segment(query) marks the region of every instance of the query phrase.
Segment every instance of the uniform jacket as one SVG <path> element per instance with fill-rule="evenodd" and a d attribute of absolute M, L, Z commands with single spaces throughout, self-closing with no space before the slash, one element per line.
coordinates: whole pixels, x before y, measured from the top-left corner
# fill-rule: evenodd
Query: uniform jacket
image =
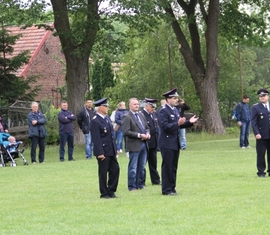
<path fill-rule="evenodd" d="M 123 115 L 122 123 L 122 127 L 123 133 L 126 139 L 126 150 L 127 152 L 131 151 L 138 152 L 140 149 L 142 140 L 138 136 L 139 132 L 141 135 L 141 130 L 139 125 L 134 114 L 130 111 Z M 149 127 L 146 120 L 144 115 L 143 114 L 139 112 L 138 114 L 147 133 L 150 133 Z"/>
<path fill-rule="evenodd" d="M 62 108 L 58 115 L 59 127 L 59 133 L 74 133 L 74 128 L 73 121 L 77 120 L 76 119 L 76 116 L 72 114 L 69 110 L 62 110 Z"/>
<path fill-rule="evenodd" d="M 159 112 L 158 117 L 158 121 L 160 129 L 159 138 L 158 140 L 160 149 L 162 149 L 179 150 L 180 146 L 179 147 L 178 132 L 179 128 L 184 128 L 192 126 L 193 124 L 188 121 L 186 121 L 183 125 L 179 126 L 178 124 L 179 116 L 180 118 L 179 112 L 177 108 L 172 109 L 166 104 Z"/>
<path fill-rule="evenodd" d="M 260 134 L 263 140 L 264 139 L 270 139 L 270 123 L 269 125 L 270 119 L 270 114 L 265 106 L 261 103 L 256 103 L 258 104 L 254 104 L 251 111 L 251 123 L 253 130 L 254 135 Z"/>
<path fill-rule="evenodd" d="M 95 116 L 95 112 L 93 108 L 90 110 L 89 110 L 85 107 L 81 109 L 78 115 L 78 117 L 77 122 L 80 128 L 84 134 L 89 134 L 90 130 L 90 125 L 92 118 Z"/>
<path fill-rule="evenodd" d="M 152 118 L 151 115 L 145 110 L 143 110 L 142 113 L 143 113 L 145 117 L 150 130 L 150 134 L 151 136 L 150 140 L 147 140 L 148 146 L 150 149 L 154 149 L 157 148 L 158 130 L 157 116 L 155 112 L 152 114 Z"/>
<path fill-rule="evenodd" d="M 117 152 L 116 150 L 116 146 L 114 138 L 114 130 L 110 119 L 107 115 L 105 119 L 104 118 L 97 114 L 93 117 L 93 118 L 91 122 L 90 130 L 93 135 L 93 136 L 92 140 L 94 145 L 94 149 L 93 150 L 96 157 L 100 155 L 109 156 L 116 156 Z"/>
<path fill-rule="evenodd" d="M 44 124 L 46 123 L 46 119 L 44 115 L 40 112 L 34 113 L 32 111 L 30 112 L 29 112 L 27 116 L 28 130 L 28 136 L 31 137 L 43 137 L 47 136 L 47 133 Z M 33 119 L 34 120 L 37 120 L 37 124 L 35 125 L 32 124 Z"/>

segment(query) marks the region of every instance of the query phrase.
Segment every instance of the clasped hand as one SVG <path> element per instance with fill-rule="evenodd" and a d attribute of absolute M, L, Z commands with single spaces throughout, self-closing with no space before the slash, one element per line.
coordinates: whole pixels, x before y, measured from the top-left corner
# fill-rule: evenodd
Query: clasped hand
<path fill-rule="evenodd" d="M 151 138 L 150 134 L 142 134 L 140 135 L 141 139 L 146 140 Z"/>

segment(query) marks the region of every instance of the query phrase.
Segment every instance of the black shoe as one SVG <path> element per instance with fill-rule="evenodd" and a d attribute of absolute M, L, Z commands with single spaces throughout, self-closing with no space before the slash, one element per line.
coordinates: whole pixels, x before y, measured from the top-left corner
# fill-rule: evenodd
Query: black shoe
<path fill-rule="evenodd" d="M 70 159 L 67 161 L 75 161 L 75 159 Z"/>
<path fill-rule="evenodd" d="M 162 193 L 163 195 L 170 196 L 177 196 L 177 193 L 171 192 L 169 193 Z"/>
<path fill-rule="evenodd" d="M 108 196 L 111 198 L 116 198 L 118 197 L 114 194 Z"/>
<path fill-rule="evenodd" d="M 160 187 L 161 183 L 154 183 L 151 185 L 159 185 Z"/>
<path fill-rule="evenodd" d="M 111 197 L 107 195 L 103 195 L 105 196 L 100 196 L 101 199 L 110 199 Z"/>
<path fill-rule="evenodd" d="M 60 159 L 60 162 L 64 162 L 64 159 Z"/>
<path fill-rule="evenodd" d="M 258 177 L 264 178 L 266 176 L 264 175 L 258 175 Z"/>

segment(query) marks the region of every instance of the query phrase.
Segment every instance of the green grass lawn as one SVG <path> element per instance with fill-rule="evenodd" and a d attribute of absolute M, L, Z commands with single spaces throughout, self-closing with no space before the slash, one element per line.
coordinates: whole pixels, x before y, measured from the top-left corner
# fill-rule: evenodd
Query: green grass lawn
<path fill-rule="evenodd" d="M 119 186 L 117 193 L 118 198 L 107 200 L 99 198 L 97 170 L 97 160 L 85 160 L 83 146 L 76 147 L 74 156 L 77 161 L 71 162 L 59 162 L 58 155 L 58 147 L 46 147 L 45 164 L 23 166 L 21 159 L 17 161 L 17 167 L 10 167 L 0 168 L 1 195 L 0 222 L 0 234 L 16 235 L 21 234 L 116 234 L 130 235 L 137 234 L 162 234 L 166 235 L 175 234 L 244 234 L 259 234 L 263 235 L 269 233 L 270 205 L 268 193 L 270 178 L 260 178 L 256 176 L 256 161 L 255 142 L 252 134 L 250 138 L 252 149 L 239 149 L 238 136 L 210 136 L 206 134 L 193 134 L 187 133 L 187 149 L 181 152 L 178 169 L 177 188 L 179 195 L 174 197 L 161 195 L 161 190 L 159 186 L 152 186 L 147 172 L 147 185 L 144 190 L 129 192 L 127 188 L 127 168 L 128 160 L 123 153 L 118 157 L 121 170 Z M 29 148 L 23 154 L 30 163 Z M 160 172 L 161 158 L 159 154 L 158 160 Z"/>

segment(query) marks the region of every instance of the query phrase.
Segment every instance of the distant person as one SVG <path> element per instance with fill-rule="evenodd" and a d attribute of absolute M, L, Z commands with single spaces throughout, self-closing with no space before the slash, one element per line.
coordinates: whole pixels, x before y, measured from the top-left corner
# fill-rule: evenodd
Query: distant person
<path fill-rule="evenodd" d="M 59 155 L 60 160 L 62 163 L 65 159 L 64 160 L 65 150 L 65 146 L 67 142 L 68 148 L 68 161 L 74 161 L 73 155 L 74 149 L 74 126 L 73 122 L 76 120 L 76 116 L 72 112 L 68 110 L 68 105 L 67 101 L 62 101 L 61 104 L 61 110 L 58 115 L 59 127 L 60 142 Z"/>
<path fill-rule="evenodd" d="M 253 130 L 254 135 L 256 139 L 257 164 L 257 173 L 258 177 L 265 177 L 266 173 L 265 170 L 267 169 L 268 176 L 270 176 L 270 118 L 269 95 L 269 91 L 264 88 L 258 90 L 257 94 L 259 95 L 259 103 L 254 104 L 251 110 L 251 122 Z M 265 154 L 267 151 L 267 166 L 266 163 L 265 158 Z"/>
<path fill-rule="evenodd" d="M 145 118 L 143 114 L 139 112 L 139 100 L 136 98 L 131 98 L 129 101 L 129 112 L 125 113 L 122 120 L 122 126 L 124 135 L 126 139 L 126 151 L 129 152 L 128 178 L 128 190 L 131 191 L 144 188 L 145 171 L 145 167 L 147 158 L 147 145 L 146 140 L 150 139 L 149 127 Z"/>
<path fill-rule="evenodd" d="M 36 102 L 32 102 L 31 107 L 32 110 L 28 113 L 27 117 L 28 129 L 28 137 L 30 138 L 31 142 L 31 162 L 36 165 L 36 151 L 37 145 L 39 148 L 39 152 L 38 157 L 39 163 L 43 163 L 45 158 L 45 137 L 47 136 L 47 132 L 45 127 L 46 119 L 45 115 L 39 111 L 39 104 Z"/>
<path fill-rule="evenodd" d="M 122 151 L 123 147 L 123 138 L 122 121 L 123 115 L 127 112 L 126 110 L 126 106 L 124 101 L 121 101 L 118 105 L 117 112 L 116 110 L 115 117 L 115 122 L 118 127 L 116 131 L 116 135 L 117 151 L 121 153 L 124 151 Z"/>
<path fill-rule="evenodd" d="M 185 150 L 186 148 L 186 128 L 183 128 L 179 129 L 180 140 L 180 144 L 181 150 Z M 179 101 L 179 105 L 176 107 L 179 109 L 180 117 L 184 117 L 184 111 L 186 110 L 190 110 L 190 107 L 185 103 L 184 99 L 180 99 Z"/>
<path fill-rule="evenodd" d="M 158 132 L 158 122 L 157 115 L 155 111 L 155 110 L 157 99 L 145 98 L 145 106 L 142 112 L 144 115 L 147 121 L 148 127 L 149 125 L 150 134 L 150 138 L 151 139 L 147 140 L 148 145 L 147 154 L 148 152 L 147 159 L 149 169 L 150 177 L 152 185 L 160 185 L 161 183 L 159 174 L 157 170 L 157 152 Z"/>
<path fill-rule="evenodd" d="M 178 104 L 178 97 L 177 88 L 175 88 L 163 94 L 167 102 L 165 106 L 159 110 L 158 120 L 160 129 L 159 141 L 159 145 L 162 157 L 162 180 L 161 178 L 162 186 L 162 194 L 165 195 L 173 196 L 177 195 L 176 186 L 176 182 L 179 155 L 180 151 L 179 136 L 179 128 L 184 128 L 192 126 L 194 122 L 195 122 L 199 119 L 194 116 L 188 120 L 184 117 L 180 117 L 179 111 L 176 107 Z"/>
<path fill-rule="evenodd" d="M 119 171 L 120 173 L 119 165 L 116 158 L 117 152 L 114 136 L 114 130 L 111 122 L 109 117 L 107 116 L 108 112 L 108 107 L 107 98 L 104 98 L 94 102 L 95 106 L 97 109 L 97 113 L 94 117 L 91 124 L 91 132 L 94 133 L 93 144 L 94 142 L 94 155 L 96 156 L 98 163 L 99 188 L 100 190 L 100 198 L 106 199 L 115 198 L 117 197 L 115 193 L 117 189 L 119 177 Z"/>
<path fill-rule="evenodd" d="M 161 101 L 160 99 L 160 105 L 157 109 L 156 111 L 158 115 L 158 112 L 159 114 L 160 109 L 164 107 L 166 103 L 166 99 L 162 99 Z"/>
<path fill-rule="evenodd" d="M 8 132 L 8 125 L 6 121 L 3 117 L 1 111 L 0 114 L 0 132 Z"/>
<path fill-rule="evenodd" d="M 86 100 L 85 107 L 82 108 L 79 113 L 78 116 L 77 122 L 80 128 L 84 134 L 85 138 L 85 149 L 86 159 L 90 160 L 91 158 L 92 160 L 92 148 L 93 150 L 92 136 L 90 130 L 91 121 L 96 113 L 93 107 L 93 102 L 91 99 L 87 99 L 89 100 Z"/>
<path fill-rule="evenodd" d="M 118 108 L 117 108 L 111 113 L 110 118 L 113 125 L 114 130 L 117 124 L 115 122 L 115 115 Z M 118 130 L 115 130 L 115 134 L 116 132 Z"/>
<path fill-rule="evenodd" d="M 251 116 L 250 109 L 250 108 L 248 104 L 250 100 L 250 98 L 248 95 L 244 95 L 241 102 L 236 106 L 236 113 L 237 123 L 240 127 L 240 148 L 244 149 L 245 148 L 251 148 L 249 144 L 249 137 L 251 121 L 250 114 Z"/>

